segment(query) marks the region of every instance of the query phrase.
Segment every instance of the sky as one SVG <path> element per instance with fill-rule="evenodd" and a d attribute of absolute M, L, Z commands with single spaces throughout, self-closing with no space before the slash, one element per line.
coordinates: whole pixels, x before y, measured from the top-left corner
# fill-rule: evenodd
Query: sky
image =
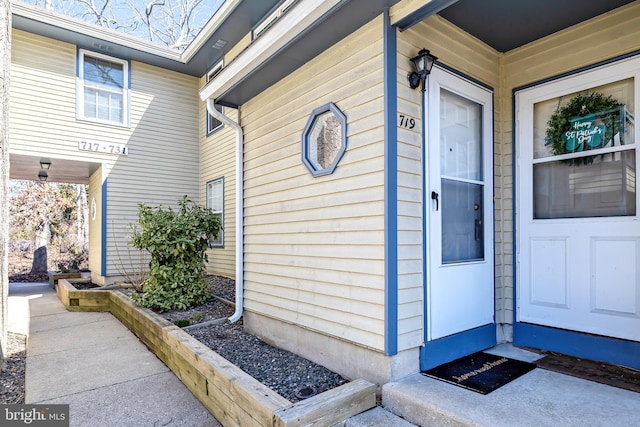
<path fill-rule="evenodd" d="M 225 0 L 21 0 L 25 3 L 49 9 L 55 12 L 70 16 L 98 25 L 110 28 L 183 51 Z"/>

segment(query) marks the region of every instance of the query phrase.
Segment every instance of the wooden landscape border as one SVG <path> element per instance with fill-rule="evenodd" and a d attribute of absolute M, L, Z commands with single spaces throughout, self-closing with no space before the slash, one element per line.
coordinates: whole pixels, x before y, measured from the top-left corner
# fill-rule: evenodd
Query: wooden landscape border
<path fill-rule="evenodd" d="M 282 427 L 305 426 L 330 426 L 374 407 L 376 403 L 375 385 L 362 379 L 355 380 L 302 401 L 293 403 L 281 396 L 240 369 L 178 327 L 152 311 L 137 306 L 123 293 L 106 290 L 77 290 L 68 280 L 60 278 L 57 282 L 55 290 L 68 311 L 109 311 L 137 336 L 143 343 L 161 359 L 201 402 L 217 420 L 225 426 L 263 426 Z"/>

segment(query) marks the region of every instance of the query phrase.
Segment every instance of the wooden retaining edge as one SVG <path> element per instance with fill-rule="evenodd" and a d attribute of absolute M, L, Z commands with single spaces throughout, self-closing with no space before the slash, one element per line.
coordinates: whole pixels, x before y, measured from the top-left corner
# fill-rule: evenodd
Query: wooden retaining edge
<path fill-rule="evenodd" d="M 56 290 L 60 299 L 70 311 L 110 311 L 168 366 L 219 422 L 226 426 L 259 426 L 282 427 L 307 426 L 330 426 L 376 406 L 375 385 L 363 380 L 356 380 L 299 402 L 292 403 L 252 377 L 172 323 L 150 310 L 136 306 L 127 296 L 118 292 L 95 290 L 82 291 L 76 289 L 66 280 L 60 279 Z"/>
<path fill-rule="evenodd" d="M 88 290 L 78 290 L 65 278 L 56 278 L 54 286 L 59 299 L 65 306 L 68 311 L 76 312 L 83 311 L 97 311 L 102 312 L 110 310 L 110 291 Z"/>
<path fill-rule="evenodd" d="M 72 273 L 66 273 L 54 272 L 50 271 L 49 273 L 48 271 L 49 284 L 54 290 L 57 284 L 58 280 L 62 279 L 77 278 L 81 278 L 82 274 L 78 272 Z"/>

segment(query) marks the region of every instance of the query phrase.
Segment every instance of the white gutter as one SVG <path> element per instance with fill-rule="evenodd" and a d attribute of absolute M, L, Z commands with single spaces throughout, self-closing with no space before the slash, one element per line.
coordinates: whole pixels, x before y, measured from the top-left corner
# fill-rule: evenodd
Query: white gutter
<path fill-rule="evenodd" d="M 236 285 L 235 296 L 235 311 L 232 316 L 228 318 L 229 322 L 233 323 L 239 320 L 242 315 L 243 309 L 243 223 L 243 134 L 241 126 L 215 108 L 213 99 L 209 98 L 206 101 L 207 112 L 224 124 L 229 126 L 236 131 L 236 230 L 236 274 L 235 281 Z"/>

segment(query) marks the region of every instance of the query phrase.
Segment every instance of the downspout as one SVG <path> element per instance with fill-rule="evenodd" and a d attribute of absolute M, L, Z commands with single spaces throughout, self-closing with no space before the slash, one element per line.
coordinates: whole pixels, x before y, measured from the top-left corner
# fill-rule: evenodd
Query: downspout
<path fill-rule="evenodd" d="M 219 111 L 215 108 L 213 99 L 210 98 L 206 100 L 207 112 L 222 123 L 231 127 L 236 131 L 236 230 L 236 275 L 235 282 L 236 286 L 235 293 L 235 312 L 227 320 L 233 324 L 241 318 L 243 310 L 243 208 L 243 134 L 241 126 Z"/>

